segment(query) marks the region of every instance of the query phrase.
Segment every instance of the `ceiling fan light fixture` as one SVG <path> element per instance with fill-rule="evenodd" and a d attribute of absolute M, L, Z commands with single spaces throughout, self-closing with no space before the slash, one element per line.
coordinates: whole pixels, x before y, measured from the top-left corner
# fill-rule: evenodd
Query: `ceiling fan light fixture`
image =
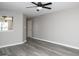
<path fill-rule="evenodd" d="M 38 10 L 41 10 L 43 8 L 41 7 L 37 7 Z"/>

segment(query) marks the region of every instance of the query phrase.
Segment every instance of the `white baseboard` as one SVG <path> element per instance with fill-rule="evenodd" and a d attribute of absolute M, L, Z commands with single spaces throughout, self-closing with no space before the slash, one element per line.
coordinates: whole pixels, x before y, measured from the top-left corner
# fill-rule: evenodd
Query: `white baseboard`
<path fill-rule="evenodd" d="M 26 42 L 28 42 L 26 40 L 22 42 L 19 42 L 12 44 L 1 46 L 0 47 L 1 48 L 12 46 L 13 46 L 25 43 Z"/>
<path fill-rule="evenodd" d="M 52 43 L 63 46 L 75 49 L 78 49 L 79 51 L 79 47 L 72 46 L 70 45 L 57 42 L 50 41 L 43 39 L 38 38 L 34 37 L 31 37 L 38 40 L 49 42 Z"/>

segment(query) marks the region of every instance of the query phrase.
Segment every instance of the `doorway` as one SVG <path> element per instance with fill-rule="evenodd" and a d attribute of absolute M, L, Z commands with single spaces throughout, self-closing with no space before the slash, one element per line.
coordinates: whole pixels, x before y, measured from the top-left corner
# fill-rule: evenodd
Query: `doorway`
<path fill-rule="evenodd" d="M 32 38 L 32 19 L 29 19 L 28 17 L 26 25 L 27 27 L 27 38 Z"/>

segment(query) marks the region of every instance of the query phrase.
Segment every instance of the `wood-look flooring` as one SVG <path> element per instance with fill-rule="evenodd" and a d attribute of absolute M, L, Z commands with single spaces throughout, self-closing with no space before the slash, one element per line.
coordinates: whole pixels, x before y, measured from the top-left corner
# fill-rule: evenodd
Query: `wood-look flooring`
<path fill-rule="evenodd" d="M 38 40 L 34 39 L 28 39 L 28 42 L 26 43 L 14 46 L 2 48 L 0 48 L 0 56 L 79 56 L 79 50 L 74 49 L 62 46 L 50 43 Z"/>

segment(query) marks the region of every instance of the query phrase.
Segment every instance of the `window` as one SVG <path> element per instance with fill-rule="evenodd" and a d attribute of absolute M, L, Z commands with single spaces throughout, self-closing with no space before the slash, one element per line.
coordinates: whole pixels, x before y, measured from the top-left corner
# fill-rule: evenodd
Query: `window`
<path fill-rule="evenodd" d="M 0 31 L 7 31 L 8 29 L 8 22 L 0 22 Z"/>
<path fill-rule="evenodd" d="M 12 30 L 13 26 L 13 21 L 12 17 L 8 16 L 1 16 L 0 19 L 0 31 L 5 31 Z"/>

